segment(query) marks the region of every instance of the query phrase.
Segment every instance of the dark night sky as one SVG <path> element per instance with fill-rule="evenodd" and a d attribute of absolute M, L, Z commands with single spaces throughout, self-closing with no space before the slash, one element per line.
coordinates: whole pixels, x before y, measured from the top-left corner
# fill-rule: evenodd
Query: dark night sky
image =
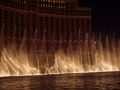
<path fill-rule="evenodd" d="M 105 32 L 103 33 L 108 32 L 114 32 L 118 34 L 119 36 L 120 34 L 119 35 L 120 31 L 120 5 L 119 0 L 79 0 L 79 5 L 88 6 L 92 7 L 92 17 L 93 31 L 96 31 Z"/>

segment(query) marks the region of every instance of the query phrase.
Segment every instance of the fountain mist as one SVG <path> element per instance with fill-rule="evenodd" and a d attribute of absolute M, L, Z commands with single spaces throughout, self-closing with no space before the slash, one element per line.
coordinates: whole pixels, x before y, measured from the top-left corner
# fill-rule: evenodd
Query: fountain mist
<path fill-rule="evenodd" d="M 55 42 L 53 41 L 47 46 L 46 42 L 47 42 L 44 36 L 42 40 L 38 40 L 36 37 L 37 30 L 35 33 L 34 38 L 29 40 L 25 37 L 26 33 L 27 32 L 24 33 L 23 38 L 19 38 L 20 43 L 16 43 L 18 42 L 18 38 L 14 37 L 11 37 L 11 40 L 5 38 L 4 35 L 3 31 L 1 31 L 0 48 L 0 76 L 11 76 L 30 75 L 50 74 L 56 74 L 75 73 L 79 73 L 98 72 L 119 71 L 120 69 L 120 54 L 119 56 L 120 50 L 120 40 L 115 40 L 115 38 L 113 37 L 106 36 L 104 40 L 102 40 L 101 35 L 100 33 L 99 38 L 95 39 L 95 37 L 88 34 L 86 34 L 84 39 L 83 40 L 79 39 L 81 40 L 72 41 L 72 35 L 70 35 L 69 39 L 66 45 L 68 47 L 63 47 L 65 46 L 62 39 L 61 38 L 58 42 L 58 47 L 56 50 L 55 46 Z M 48 49 L 49 46 L 49 51 Z"/>

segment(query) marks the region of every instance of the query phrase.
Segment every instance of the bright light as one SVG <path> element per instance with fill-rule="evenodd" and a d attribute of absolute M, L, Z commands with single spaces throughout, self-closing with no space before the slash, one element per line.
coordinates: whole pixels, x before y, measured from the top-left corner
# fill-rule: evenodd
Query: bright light
<path fill-rule="evenodd" d="M 51 58 L 48 57 L 51 55 L 52 57 L 52 54 L 50 54 L 47 52 L 44 46 L 45 45 L 43 41 L 41 45 L 40 44 L 41 50 L 40 48 L 40 53 L 37 53 L 36 44 L 35 40 L 33 40 L 30 47 L 30 51 L 27 51 L 27 47 L 26 40 L 24 39 L 18 49 L 16 42 L 15 44 L 15 41 L 7 45 L 4 44 L 5 40 L 1 39 L 1 46 L 0 68 L 0 76 L 14 76 L 33 75 L 37 75 L 56 74 L 75 73 L 99 72 L 120 71 L 120 40 L 118 40 L 117 45 L 114 38 L 114 37 L 110 39 L 107 36 L 103 43 L 103 40 L 101 40 L 101 36 L 96 40 L 94 40 L 94 37 L 88 40 L 88 36 L 86 33 L 86 39 L 81 42 L 82 41 L 78 41 L 78 45 L 76 45 L 76 49 L 72 49 L 75 48 L 71 43 L 71 40 L 67 42 L 69 43 L 67 48 L 67 52 L 62 49 L 61 48 L 56 51 L 55 55 L 53 55 L 54 59 L 52 66 L 50 65 L 52 61 L 51 62 Z M 36 53 L 34 52 L 32 51 L 36 51 Z"/>

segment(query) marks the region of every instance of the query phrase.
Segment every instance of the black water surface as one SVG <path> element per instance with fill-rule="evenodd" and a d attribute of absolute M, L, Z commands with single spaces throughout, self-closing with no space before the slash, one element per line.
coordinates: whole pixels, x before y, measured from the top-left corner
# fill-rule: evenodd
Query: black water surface
<path fill-rule="evenodd" d="M 111 72 L 109 73 L 92 73 L 76 74 L 70 74 L 54 75 L 38 76 L 29 76 L 13 77 L 1 77 L 0 80 L 0 90 L 120 90 L 120 72 Z"/>

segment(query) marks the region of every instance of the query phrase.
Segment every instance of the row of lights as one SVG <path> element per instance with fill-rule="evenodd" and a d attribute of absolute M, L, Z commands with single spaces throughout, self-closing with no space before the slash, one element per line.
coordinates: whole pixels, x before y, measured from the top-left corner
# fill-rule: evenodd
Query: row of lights
<path fill-rule="evenodd" d="M 50 5 L 42 4 L 39 6 L 44 7 L 56 7 L 61 8 L 65 8 L 65 6 L 57 5 L 59 6 Z"/>
<path fill-rule="evenodd" d="M 48 2 L 49 4 L 42 4 L 41 2 L 40 6 L 43 7 L 56 7 L 61 8 L 65 8 L 65 5 L 61 6 L 61 4 L 65 4 L 65 2 L 61 0 L 62 1 L 57 0 L 59 1 L 51 0 L 43 0 L 43 2 Z M 56 3 L 60 4 L 56 6 L 55 5 Z M 51 3 L 52 4 L 50 4 L 50 3 Z"/>
<path fill-rule="evenodd" d="M 42 2 L 54 3 L 58 2 L 56 3 L 65 3 L 65 1 L 61 0 L 39 0 Z M 26 0 L 16 0 L 19 4 L 21 2 L 26 3 Z"/>
<path fill-rule="evenodd" d="M 61 4 L 65 4 L 65 2 L 61 0 L 62 1 L 58 0 L 41 0 L 39 1 L 45 2 L 52 3 L 52 4 L 45 4 L 41 3 L 40 6 L 43 7 L 55 7 L 54 5 L 51 5 L 54 4 L 58 3 L 60 5 L 56 6 L 59 8 L 65 8 L 65 5 L 61 6 Z M 26 4 L 26 0 L 21 0 L 23 1 L 19 0 L 16 0 L 18 4 L 19 3 Z"/>

